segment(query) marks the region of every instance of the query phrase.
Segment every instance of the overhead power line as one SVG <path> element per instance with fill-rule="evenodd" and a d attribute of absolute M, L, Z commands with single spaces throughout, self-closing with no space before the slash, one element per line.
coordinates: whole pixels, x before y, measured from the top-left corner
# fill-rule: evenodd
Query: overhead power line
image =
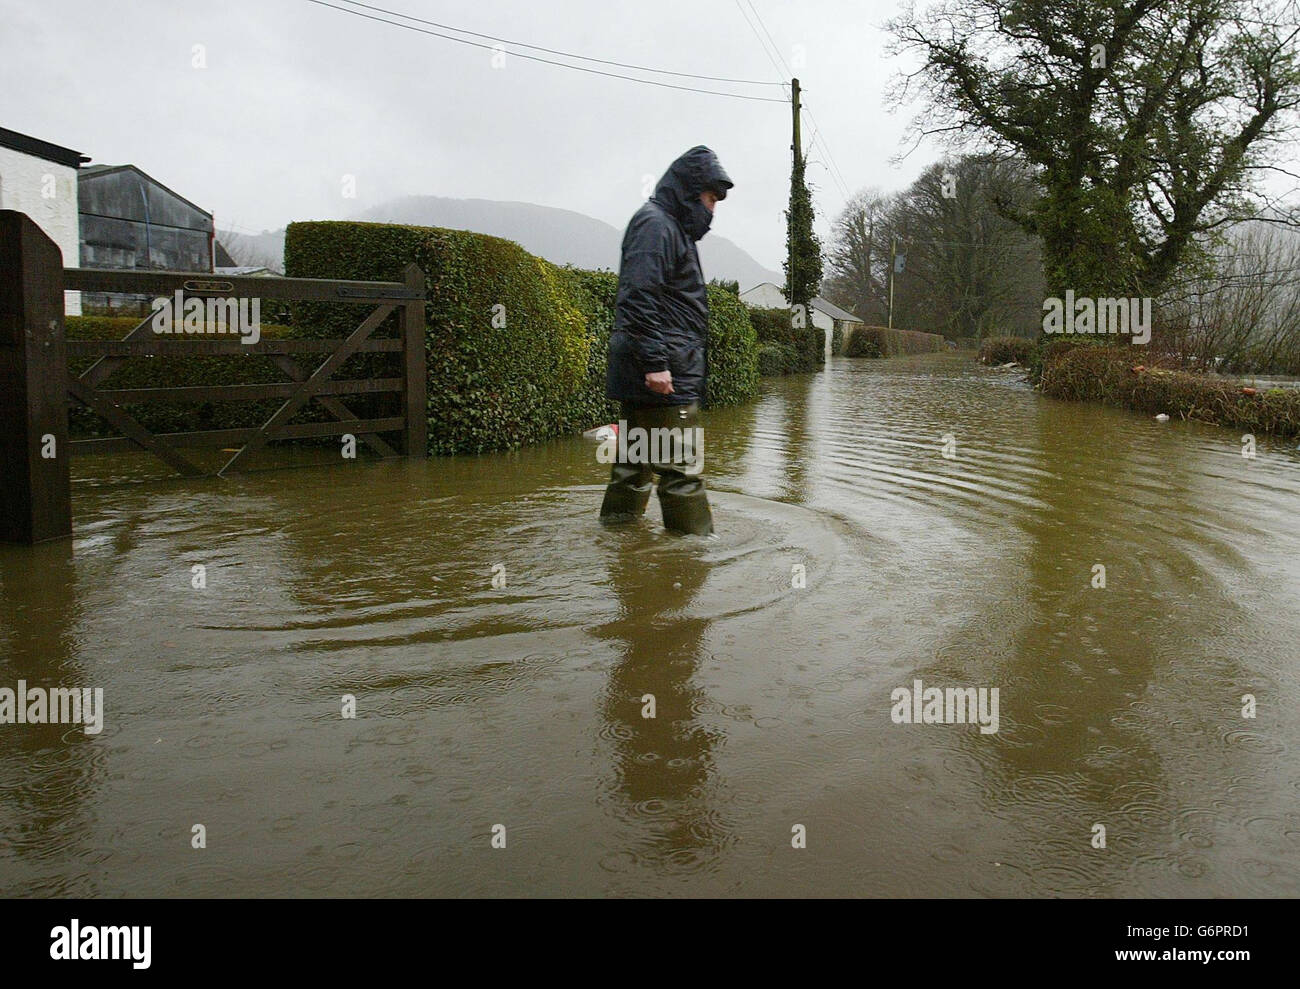
<path fill-rule="evenodd" d="M 777 74 L 792 77 L 793 73 L 756 8 L 751 0 L 736 0 L 737 6 Z M 840 169 L 818 124 L 806 103 L 801 100 L 801 104 L 807 110 L 810 122 L 814 125 L 814 131 L 810 146 L 819 145 L 826 160 L 824 167 L 846 201 L 851 197 L 851 190 Z M 745 11 L 748 4 L 749 12 Z"/>
<path fill-rule="evenodd" d="M 793 75 L 787 70 L 783 70 L 784 60 L 782 59 L 780 64 L 774 59 L 771 52 L 746 12 L 741 0 L 736 0 L 737 6 L 746 22 L 758 41 L 766 56 L 772 64 L 778 76 L 784 79 Z M 785 86 L 786 84 L 783 80 L 780 85 Z M 776 55 L 780 57 L 779 50 Z"/>
<path fill-rule="evenodd" d="M 768 41 L 780 60 L 782 66 L 785 70 L 784 74 L 788 77 L 793 77 L 794 73 L 792 72 L 782 56 L 779 48 L 775 43 L 761 18 L 753 4 L 752 0 L 746 0 L 750 9 L 763 31 Z"/>
<path fill-rule="evenodd" d="M 341 0 L 352 7 L 358 7 L 438 28 L 519 47 L 575 59 L 640 71 L 649 72 L 680 77 L 737 84 L 769 86 L 780 86 L 784 83 L 761 80 L 754 80 L 704 75 L 661 69 L 582 55 L 506 39 L 425 19 L 352 0 Z"/>
<path fill-rule="evenodd" d="M 835 177 L 846 200 L 851 198 L 851 191 L 835 158 L 829 147 L 827 140 L 818 124 L 812 111 L 805 103 L 809 118 L 816 128 L 815 134 L 819 137 L 822 149 L 826 156 Z"/>
<path fill-rule="evenodd" d="M 658 87 L 758 102 L 787 103 L 785 98 L 765 97 L 703 89 L 636 77 L 558 61 L 514 51 L 505 52 L 515 57 L 612 78 L 617 78 Z M 394 21 L 358 10 L 318 0 L 307 0 L 307 2 L 388 25 L 490 51 L 504 51 L 499 47 L 446 34 L 398 21 Z"/>

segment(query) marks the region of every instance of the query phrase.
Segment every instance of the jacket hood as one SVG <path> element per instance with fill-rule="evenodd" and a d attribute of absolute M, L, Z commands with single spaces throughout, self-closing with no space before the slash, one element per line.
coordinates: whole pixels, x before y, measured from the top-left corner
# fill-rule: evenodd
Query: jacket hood
<path fill-rule="evenodd" d="M 691 204 L 697 202 L 700 193 L 706 189 L 713 189 L 722 200 L 734 184 L 722 167 L 717 156 L 711 149 L 701 145 L 688 150 L 672 163 L 657 185 L 652 199 L 684 225 L 690 224 Z"/>

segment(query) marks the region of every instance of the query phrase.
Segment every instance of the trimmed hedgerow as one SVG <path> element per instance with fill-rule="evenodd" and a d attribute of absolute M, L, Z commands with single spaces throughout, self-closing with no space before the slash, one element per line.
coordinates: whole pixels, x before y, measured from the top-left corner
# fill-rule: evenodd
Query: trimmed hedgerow
<path fill-rule="evenodd" d="M 863 332 L 860 328 L 850 333 L 847 340 L 843 347 L 843 356 L 853 358 L 865 357 L 870 358 L 879 358 L 883 356 L 878 338 L 870 334 Z"/>
<path fill-rule="evenodd" d="M 1057 348 L 1045 357 L 1040 385 L 1043 394 L 1062 399 L 1098 401 L 1150 414 L 1163 413 L 1186 420 L 1194 420 L 1251 432 L 1293 437 L 1300 435 L 1300 389 L 1259 389 L 1244 387 L 1240 382 L 1149 366 L 1150 353 L 1139 348 L 1094 345 Z"/>
<path fill-rule="evenodd" d="M 532 443 L 610 420 L 613 407 L 604 399 L 605 361 L 617 283 L 613 273 L 561 268 L 531 255 L 513 242 L 467 231 L 373 223 L 315 222 L 291 224 L 286 232 L 285 265 L 289 276 L 373 280 L 398 280 L 405 265 L 414 261 L 426 274 L 426 320 L 430 453 L 475 453 Z M 708 400 L 711 405 L 731 404 L 753 397 L 757 383 L 756 340 L 743 304 L 731 293 L 711 285 Z M 299 303 L 293 309 L 293 322 L 303 333 L 342 336 L 356 323 L 356 307 L 333 303 Z"/>
<path fill-rule="evenodd" d="M 945 339 L 939 334 L 874 326 L 857 326 L 850 332 L 844 346 L 844 355 L 848 357 L 864 356 L 883 357 L 944 351 L 948 348 Z"/>
<path fill-rule="evenodd" d="M 750 320 L 748 308 L 737 296 L 722 288 L 711 286 L 707 289 L 710 315 L 708 333 L 708 373 L 706 407 L 740 404 L 753 398 L 757 394 L 759 380 L 756 333 Z"/>
<path fill-rule="evenodd" d="M 978 360 L 982 363 L 990 365 L 1001 365 L 1009 363 L 1028 365 L 1032 363 L 1037 345 L 1035 340 L 1023 337 L 1001 336 L 997 337 L 988 337 L 981 341 L 978 353 Z"/>
<path fill-rule="evenodd" d="M 570 280 L 581 310 L 585 317 L 589 351 L 585 386 L 574 398 L 568 407 L 565 428 L 566 432 L 583 430 L 595 425 L 617 421 L 620 403 L 605 399 L 605 389 L 609 340 L 613 326 L 618 277 L 611 271 L 593 271 L 566 266 L 563 271 Z"/>
<path fill-rule="evenodd" d="M 760 350 L 760 374 L 767 376 L 814 371 L 824 363 L 825 330 L 812 325 L 794 327 L 790 310 L 783 308 L 749 307 L 749 317 L 755 329 Z"/>
<path fill-rule="evenodd" d="M 584 316 L 577 306 L 569 279 L 558 268 L 529 254 L 513 242 L 464 231 L 373 223 L 315 222 L 290 224 L 286 233 L 285 265 L 288 276 L 366 280 L 401 280 L 404 265 L 414 262 L 425 272 L 429 448 L 435 454 L 476 453 L 541 441 L 565 431 L 569 405 L 585 389 L 590 345 Z M 303 302 L 294 305 L 293 322 L 305 333 L 330 337 L 345 336 L 357 322 L 358 307 L 344 304 Z"/>
<path fill-rule="evenodd" d="M 797 352 L 789 344 L 769 343 L 763 343 L 759 345 L 758 362 L 760 376 L 781 376 L 792 372 L 799 359 Z"/>

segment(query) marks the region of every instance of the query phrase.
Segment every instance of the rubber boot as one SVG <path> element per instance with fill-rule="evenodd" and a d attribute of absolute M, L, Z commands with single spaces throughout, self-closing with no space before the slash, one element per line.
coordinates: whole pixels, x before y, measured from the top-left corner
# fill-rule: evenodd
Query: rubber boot
<path fill-rule="evenodd" d="M 657 490 L 665 528 L 684 534 L 707 535 L 713 533 L 713 521 L 703 481 L 699 476 L 689 476 L 673 469 L 667 469 L 661 473 Z"/>
<path fill-rule="evenodd" d="M 633 521 L 641 517 L 646 509 L 654 480 L 653 468 L 649 462 L 624 462 L 616 460 L 611 467 L 611 479 L 606 489 L 600 513 L 601 521 L 612 524 Z M 645 411 L 627 403 L 622 403 L 620 415 L 621 420 L 620 429 L 629 429 L 643 425 Z"/>
<path fill-rule="evenodd" d="M 653 466 L 659 477 L 657 490 L 665 529 L 683 534 L 706 535 L 713 533 L 713 521 L 701 472 L 703 451 L 702 446 L 689 452 L 674 442 L 671 460 L 666 462 L 654 462 Z M 668 406 L 658 409 L 652 417 L 655 425 L 672 430 L 680 429 L 684 438 L 697 436 L 694 432 L 699 426 L 699 403 L 691 403 L 686 405 Z"/>
<path fill-rule="evenodd" d="M 606 489 L 600 512 L 601 521 L 611 524 L 632 521 L 642 516 L 646 509 L 653 483 L 653 470 L 649 464 L 627 464 L 615 462 L 611 470 L 611 479 Z"/>

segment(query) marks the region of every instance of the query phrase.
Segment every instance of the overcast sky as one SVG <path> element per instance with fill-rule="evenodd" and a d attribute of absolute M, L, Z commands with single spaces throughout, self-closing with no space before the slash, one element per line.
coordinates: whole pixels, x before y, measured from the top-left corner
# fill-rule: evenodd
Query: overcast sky
<path fill-rule="evenodd" d="M 713 147 L 736 184 L 713 227 L 777 271 L 783 258 L 791 124 L 788 104 L 745 101 L 651 86 L 526 60 L 464 45 L 297 0 L 0 0 L 0 125 L 81 151 L 100 164 L 132 163 L 215 215 L 219 226 L 254 233 L 296 220 L 346 218 L 393 197 L 412 194 L 522 201 L 580 211 L 622 228 L 653 182 L 679 153 L 698 143 Z M 586 0 L 452 2 L 448 0 L 374 0 L 369 5 L 496 37 L 576 54 L 686 73 L 776 82 L 791 65 L 805 90 L 804 144 L 818 127 L 848 188 L 901 189 L 941 152 L 925 145 L 899 163 L 910 112 L 889 113 L 882 103 L 904 65 L 886 55 L 883 25 L 900 7 L 889 0 L 658 0 L 639 3 Z M 808 166 L 822 233 L 846 198 L 814 145 Z M 778 86 L 733 85 L 656 75 L 662 81 L 781 99 Z M 769 57 L 758 37 L 766 28 L 777 48 Z M 355 178 L 355 198 L 344 198 L 344 176 Z"/>
<path fill-rule="evenodd" d="M 533 62 L 476 48 L 350 15 L 302 0 L 40 0 L 0 0 L 1 125 L 78 150 L 102 164 L 132 163 L 215 215 L 219 225 L 254 233 L 300 219 L 345 218 L 392 197 L 410 194 L 525 201 L 583 212 L 622 228 L 641 200 L 646 175 L 657 179 L 675 156 L 698 143 L 715 149 L 737 186 L 716 215 L 714 230 L 734 240 L 766 267 L 781 269 L 791 124 L 788 104 L 745 101 L 657 87 Z M 679 72 L 774 82 L 787 76 L 772 63 L 795 65 L 809 108 L 849 188 L 904 186 L 934 157 L 924 150 L 895 166 L 907 118 L 884 111 L 881 100 L 898 66 L 884 56 L 882 25 L 898 8 L 889 2 L 751 0 L 778 49 L 770 59 L 736 0 L 658 0 L 652 4 L 581 0 L 451 2 L 447 0 L 367 0 L 370 5 L 534 46 Z M 808 166 L 823 229 L 845 200 L 815 145 Z M 778 86 L 733 85 L 657 75 L 664 82 L 782 99 Z M 355 176 L 355 199 L 343 197 L 343 176 Z M 816 126 L 804 115 L 804 144 Z M 207 68 L 193 67 L 198 44 Z M 583 63 L 613 73 L 621 68 Z"/>

